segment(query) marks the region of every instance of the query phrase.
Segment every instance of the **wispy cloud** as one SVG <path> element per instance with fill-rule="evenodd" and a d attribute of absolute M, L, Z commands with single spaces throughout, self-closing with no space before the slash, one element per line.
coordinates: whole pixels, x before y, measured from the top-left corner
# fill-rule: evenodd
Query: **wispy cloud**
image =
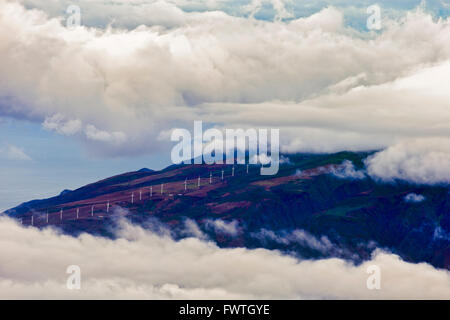
<path fill-rule="evenodd" d="M 208 219 L 205 221 L 205 225 L 207 229 L 215 231 L 216 233 L 220 233 L 227 234 L 232 236 L 236 236 L 239 232 L 239 225 L 238 221 L 235 220 L 231 221 L 226 221 L 219 219 Z"/>
<path fill-rule="evenodd" d="M 348 160 L 344 160 L 341 165 L 332 168 L 330 173 L 339 178 L 346 179 L 362 179 L 366 178 L 366 174 L 364 170 L 357 170 L 352 162 Z"/>
<path fill-rule="evenodd" d="M 188 218 L 189 219 L 184 220 L 184 227 L 181 231 L 181 235 L 182 234 L 186 236 L 194 237 L 198 239 L 204 239 L 202 240 L 208 239 L 208 236 L 202 231 L 197 223 L 193 220 Z"/>
<path fill-rule="evenodd" d="M 424 201 L 426 199 L 425 196 L 419 194 L 413 193 L 408 193 L 404 198 L 405 202 L 419 203 L 420 202 Z"/>
<path fill-rule="evenodd" d="M 50 117 L 46 117 L 45 121 L 42 124 L 43 128 L 50 131 L 55 131 L 60 134 L 70 136 L 80 132 L 82 127 L 82 123 L 79 119 L 68 120 L 64 119 L 64 116 L 60 114 L 56 114 Z"/>
<path fill-rule="evenodd" d="M 121 144 L 125 142 L 126 140 L 126 135 L 122 132 L 109 132 L 102 130 L 97 129 L 94 125 L 87 125 L 85 131 L 86 137 L 89 139 L 96 141 L 106 142 L 116 144 Z"/>
<path fill-rule="evenodd" d="M 26 161 L 30 161 L 33 159 L 28 155 L 27 155 L 23 149 L 19 147 L 12 145 L 6 145 L 8 146 L 0 147 L 0 158 L 11 160 Z"/>
<path fill-rule="evenodd" d="M 257 239 L 263 243 L 273 242 L 284 245 L 300 244 L 301 245 L 311 249 L 316 250 L 324 254 L 330 254 L 342 251 L 334 245 L 332 243 L 326 236 L 316 237 L 304 230 L 298 229 L 289 232 L 285 231 L 277 232 L 270 230 L 265 229 L 261 229 L 260 231 L 252 233 L 251 236 L 256 239 Z"/>

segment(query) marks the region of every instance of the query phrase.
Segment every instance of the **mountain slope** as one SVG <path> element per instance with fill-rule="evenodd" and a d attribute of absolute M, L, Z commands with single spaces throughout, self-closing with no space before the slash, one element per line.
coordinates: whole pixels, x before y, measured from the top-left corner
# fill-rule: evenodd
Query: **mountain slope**
<path fill-rule="evenodd" d="M 288 161 L 281 165 L 279 173 L 274 176 L 260 176 L 259 166 L 251 165 L 237 165 L 228 165 L 173 165 L 161 171 L 141 170 L 111 177 L 49 199 L 31 201 L 7 211 L 8 215 L 21 219 L 24 224 L 42 227 L 53 225 L 60 227 L 66 233 L 75 235 L 81 232 L 88 232 L 105 236 L 113 236 L 111 230 L 119 216 L 126 216 L 132 221 L 151 228 L 155 226 L 155 221 L 170 229 L 174 237 L 179 238 L 191 235 L 206 237 L 224 247 L 244 246 L 250 248 L 262 247 L 286 251 L 304 258 L 314 258 L 336 256 L 359 262 L 368 258 L 376 247 L 392 251 L 408 261 L 418 262 L 425 261 L 442 268 L 450 268 L 450 202 L 448 188 L 444 186 L 420 186 L 403 183 L 387 184 L 379 183 L 364 175 L 345 176 L 342 163 L 347 160 L 352 162 L 357 170 L 363 168 L 363 161 L 370 153 L 341 152 L 336 154 L 320 155 L 303 154 L 287 155 Z M 420 202 L 406 202 L 405 196 L 412 193 L 423 195 L 424 200 Z"/>

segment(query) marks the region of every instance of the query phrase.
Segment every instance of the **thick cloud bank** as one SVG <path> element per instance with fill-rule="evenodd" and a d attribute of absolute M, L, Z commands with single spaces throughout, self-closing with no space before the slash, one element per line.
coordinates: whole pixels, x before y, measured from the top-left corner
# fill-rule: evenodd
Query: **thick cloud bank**
<path fill-rule="evenodd" d="M 428 139 L 410 140 L 396 144 L 381 152 L 377 153 L 366 160 L 367 170 L 371 176 L 386 181 L 391 181 L 395 179 L 405 180 L 421 184 L 450 184 L 450 138 L 445 139 Z"/>
<path fill-rule="evenodd" d="M 108 155 L 130 156 L 149 153 L 170 154 L 169 132 L 176 127 L 192 129 L 194 119 L 221 128 L 279 128 L 282 152 L 331 152 L 345 150 L 387 149 L 369 160 L 369 174 L 384 180 L 404 179 L 419 183 L 445 183 L 449 182 L 450 90 L 450 22 L 448 18 L 433 19 L 431 15 L 420 9 L 409 11 L 395 20 L 383 19 L 383 29 L 377 33 L 356 30 L 345 25 L 343 12 L 331 6 L 304 17 L 281 21 L 262 21 L 251 17 L 252 8 L 248 6 L 250 17 L 243 15 L 234 16 L 221 11 L 207 11 L 222 7 L 219 2 L 214 2 L 203 12 L 184 10 L 186 1 L 145 1 L 127 5 L 122 1 L 115 2 L 118 6 L 105 1 L 81 2 L 82 18 L 106 20 L 114 18 L 122 4 L 137 15 L 127 14 L 129 21 L 122 21 L 119 25 L 138 25 L 130 29 L 76 27 L 67 29 L 64 17 L 55 18 L 63 5 L 39 1 L 25 1 L 26 7 L 17 2 L 0 0 L 0 115 L 40 122 L 43 128 L 71 139 L 80 139 L 92 152 L 101 156 Z M 280 17 L 290 16 L 285 6 L 274 6 Z M 145 10 L 146 17 L 139 16 L 137 8 Z M 41 7 L 51 15 L 37 9 L 28 9 L 34 6 Z"/>
<path fill-rule="evenodd" d="M 429 265 L 406 263 L 394 255 L 379 252 L 369 261 L 357 267 L 339 259 L 329 259 L 313 261 L 301 261 L 270 250 L 221 249 L 211 243 L 192 238 L 176 241 L 167 236 L 159 235 L 124 223 L 118 232 L 121 238 L 112 240 L 85 235 L 75 238 L 59 234 L 49 229 L 41 231 L 33 228 L 24 228 L 7 218 L 0 218 L 0 248 L 2 255 L 2 264 L 0 270 L 0 298 L 84 298 L 88 299 L 115 298 L 151 299 L 156 298 L 181 299 L 262 298 L 367 298 L 372 299 L 385 298 L 389 299 L 404 298 L 450 298 L 450 275 L 447 271 L 437 270 Z M 66 270 L 71 264 L 81 267 L 81 290 L 70 290 L 66 288 L 67 277 Z M 368 276 L 367 267 L 377 265 L 381 272 L 381 290 L 368 290 L 366 285 Z"/>
<path fill-rule="evenodd" d="M 171 4 L 164 7 L 168 17 L 177 17 L 177 23 L 169 27 L 163 22 L 130 30 L 79 28 L 68 29 L 61 19 L 47 17 L 42 11 L 26 9 L 18 3 L 1 1 L 0 6 L 0 114 L 40 122 L 48 130 L 80 139 L 98 153 L 125 155 L 155 152 L 172 144 L 157 139 L 161 133 L 180 126 L 191 129 L 194 119 L 212 123 L 220 127 L 276 127 L 281 129 L 282 145 L 286 151 L 324 151 L 374 149 L 387 146 L 399 139 L 409 137 L 444 137 L 449 135 L 448 86 L 450 79 L 450 22 L 446 19 L 433 21 L 431 16 L 420 11 L 409 12 L 402 21 L 385 21 L 383 30 L 377 35 L 360 32 L 344 26 L 342 12 L 330 6 L 306 18 L 294 19 L 288 22 L 267 21 L 231 16 L 221 11 L 188 13 Z M 164 2 L 151 3 L 162 7 Z"/>

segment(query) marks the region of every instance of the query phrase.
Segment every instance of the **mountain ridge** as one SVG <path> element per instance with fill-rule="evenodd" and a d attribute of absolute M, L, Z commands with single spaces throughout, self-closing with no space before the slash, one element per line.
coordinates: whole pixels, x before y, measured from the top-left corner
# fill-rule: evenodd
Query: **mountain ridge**
<path fill-rule="evenodd" d="M 398 254 L 406 260 L 416 262 L 429 262 L 435 266 L 448 269 L 450 265 L 450 243 L 444 235 L 450 234 L 450 204 L 447 186 L 422 186 L 404 182 L 382 183 L 367 176 L 361 178 L 338 177 L 336 172 L 348 160 L 358 171 L 364 167 L 364 160 L 372 152 L 341 152 L 333 154 L 291 154 L 275 176 L 259 176 L 259 166 L 245 165 L 196 165 L 172 165 L 159 171 L 145 172 L 135 171 L 121 174 L 92 183 L 68 193 L 47 199 L 30 201 L 7 211 L 8 215 L 22 220 L 24 224 L 42 228 L 50 225 L 58 227 L 68 234 L 75 235 L 85 232 L 103 236 L 113 237 L 111 230 L 118 216 L 125 216 L 134 223 L 145 225 L 151 220 L 157 220 L 171 231 L 176 239 L 188 236 L 186 232 L 187 221 L 196 224 L 201 231 L 220 246 L 227 247 L 267 248 L 290 252 L 303 258 L 342 257 L 357 262 L 368 259 L 376 246 Z M 411 193 L 423 195 L 424 200 L 416 203 L 406 201 L 405 197 Z M 225 176 L 221 180 L 222 169 Z M 200 175 L 200 188 L 197 182 Z"/>

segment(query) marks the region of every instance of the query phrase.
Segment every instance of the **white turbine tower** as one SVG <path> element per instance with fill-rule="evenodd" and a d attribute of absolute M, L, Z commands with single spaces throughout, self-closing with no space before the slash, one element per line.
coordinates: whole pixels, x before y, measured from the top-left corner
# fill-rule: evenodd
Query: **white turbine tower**
<path fill-rule="evenodd" d="M 152 197 L 152 185 L 150 188 L 150 197 Z"/>
<path fill-rule="evenodd" d="M 79 208 L 77 208 L 76 213 L 76 218 L 78 221 L 79 217 Z"/>
<path fill-rule="evenodd" d="M 223 182 L 224 176 L 224 171 L 222 168 L 221 175 L 221 179 Z"/>
<path fill-rule="evenodd" d="M 198 180 L 198 187 L 200 187 L 201 179 L 199 175 Z"/>
<path fill-rule="evenodd" d="M 134 202 L 134 192 L 132 192 L 131 197 L 131 204 L 135 203 Z"/>
<path fill-rule="evenodd" d="M 60 214 L 60 219 L 62 222 L 63 218 L 63 210 L 61 207 Z"/>
<path fill-rule="evenodd" d="M 249 164 L 247 164 L 246 168 L 246 172 L 248 175 L 249 171 Z"/>
<path fill-rule="evenodd" d="M 161 194 L 163 194 L 164 188 L 164 183 L 161 183 Z"/>
<path fill-rule="evenodd" d="M 93 218 L 94 214 L 94 205 L 92 205 L 91 208 L 91 215 Z"/>
<path fill-rule="evenodd" d="M 49 214 L 47 209 L 46 216 L 46 222 L 48 225 L 49 221 Z"/>
<path fill-rule="evenodd" d="M 186 177 L 184 184 L 184 189 L 186 192 L 187 188 L 187 179 Z"/>
<path fill-rule="evenodd" d="M 210 172 L 209 183 L 210 184 L 212 184 L 212 172 Z"/>
<path fill-rule="evenodd" d="M 234 170 L 235 170 L 233 165 L 232 170 L 232 177 L 234 177 Z"/>
<path fill-rule="evenodd" d="M 140 190 L 139 193 L 139 199 L 141 202 L 142 198 L 142 190 Z"/>
<path fill-rule="evenodd" d="M 34 223 L 34 217 L 35 216 L 31 215 L 31 224 L 33 227 Z"/>
<path fill-rule="evenodd" d="M 106 212 L 109 213 L 110 203 L 108 199 Z"/>

